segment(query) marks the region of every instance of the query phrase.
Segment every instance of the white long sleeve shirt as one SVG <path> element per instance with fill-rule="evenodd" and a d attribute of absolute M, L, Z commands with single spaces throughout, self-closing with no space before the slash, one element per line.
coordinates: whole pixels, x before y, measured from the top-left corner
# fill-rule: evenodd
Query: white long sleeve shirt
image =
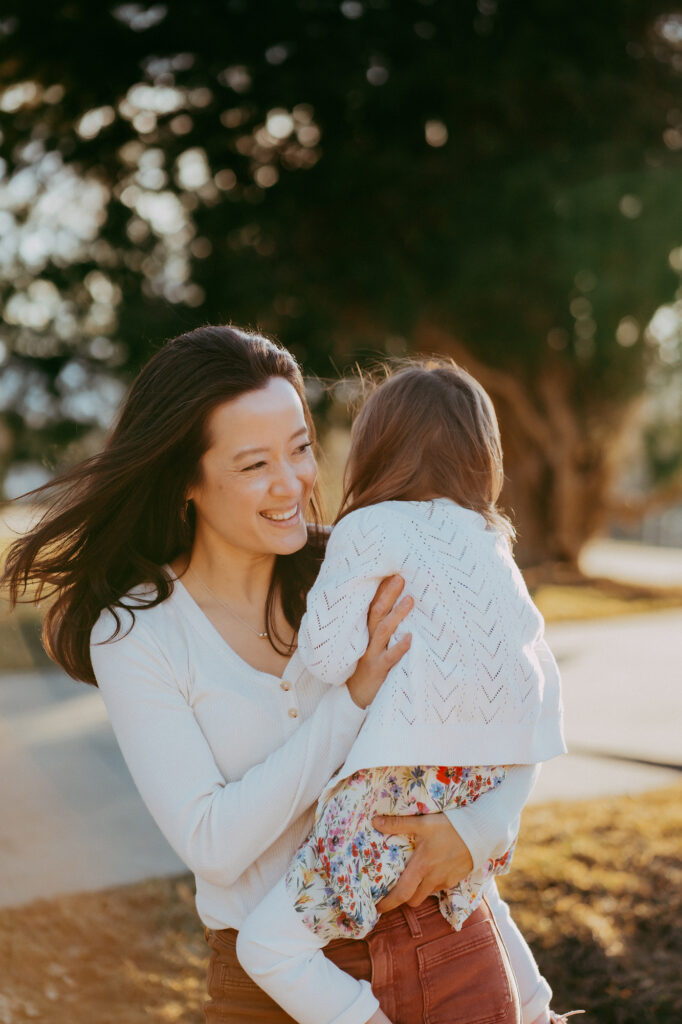
<path fill-rule="evenodd" d="M 311 827 L 315 802 L 330 777 L 345 759 L 366 715 L 353 703 L 346 686 L 328 687 L 309 674 L 296 651 L 281 678 L 252 668 L 230 648 L 178 580 L 170 597 L 158 606 L 137 611 L 133 630 L 110 643 L 103 643 L 115 630 L 111 613 L 104 611 L 92 631 L 91 660 L 118 742 L 140 795 L 169 843 L 196 876 L 197 907 L 201 920 L 210 928 L 237 928 L 286 869 L 293 854 Z M 512 768 L 503 787 L 448 815 L 478 865 L 507 848 L 536 777 L 533 766 Z M 123 633 L 131 621 L 122 613 Z"/>

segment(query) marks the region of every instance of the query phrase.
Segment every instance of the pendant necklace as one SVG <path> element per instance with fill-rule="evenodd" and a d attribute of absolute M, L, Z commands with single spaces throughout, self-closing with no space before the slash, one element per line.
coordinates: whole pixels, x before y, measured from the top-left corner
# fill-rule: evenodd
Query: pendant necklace
<path fill-rule="evenodd" d="M 261 639 L 268 639 L 268 635 L 267 631 L 261 632 L 245 620 L 220 598 L 212 590 L 201 578 L 193 568 L 188 564 L 187 568 L 198 581 L 220 606 L 224 608 L 235 618 Z"/>

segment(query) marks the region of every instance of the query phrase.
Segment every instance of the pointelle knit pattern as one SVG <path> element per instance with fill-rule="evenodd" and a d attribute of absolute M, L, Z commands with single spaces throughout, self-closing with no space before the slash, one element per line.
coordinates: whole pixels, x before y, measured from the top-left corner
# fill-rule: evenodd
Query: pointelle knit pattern
<path fill-rule="evenodd" d="M 332 784 L 362 768 L 404 764 L 458 765 L 532 764 L 565 752 L 558 667 L 544 639 L 544 620 L 532 601 L 505 538 L 479 514 L 445 498 L 426 501 L 388 501 L 364 508 L 346 515 L 332 531 L 319 577 L 308 595 L 307 609 L 299 633 L 299 654 L 310 672 L 328 684 L 339 685 L 348 678 L 367 645 L 367 610 L 381 578 L 399 572 L 416 604 L 393 638 L 396 643 L 405 632 L 412 632 L 411 648 L 388 675 L 344 764 Z"/>

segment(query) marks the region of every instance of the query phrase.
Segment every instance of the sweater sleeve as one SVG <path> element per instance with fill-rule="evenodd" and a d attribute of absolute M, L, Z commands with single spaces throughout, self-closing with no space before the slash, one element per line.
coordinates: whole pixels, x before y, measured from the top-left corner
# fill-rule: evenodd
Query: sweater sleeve
<path fill-rule="evenodd" d="M 352 675 L 368 643 L 367 613 L 381 580 L 399 570 L 399 538 L 389 538 L 388 529 L 390 515 L 380 505 L 353 512 L 341 520 L 332 531 L 318 577 L 307 597 L 307 609 L 300 626 L 298 640 L 299 652 L 306 667 L 315 676 L 330 685 L 340 685 Z"/>
<path fill-rule="evenodd" d="M 346 686 L 326 692 L 312 715 L 298 726 L 293 734 L 261 763 L 253 766 L 238 780 L 227 781 L 220 772 L 212 752 L 158 639 L 146 629 L 139 615 L 131 633 L 113 642 L 90 646 L 94 670 L 121 751 L 140 794 L 165 837 L 187 866 L 206 881 L 218 885 L 231 885 L 317 798 L 323 785 L 343 761 L 363 721 L 366 712 L 355 705 Z"/>
<path fill-rule="evenodd" d="M 509 765 L 505 781 L 493 790 L 483 794 L 474 802 L 444 812 L 471 854 L 475 870 L 485 866 L 488 860 L 498 858 L 509 848 L 519 829 L 521 812 L 535 785 L 540 769 L 540 765 Z"/>

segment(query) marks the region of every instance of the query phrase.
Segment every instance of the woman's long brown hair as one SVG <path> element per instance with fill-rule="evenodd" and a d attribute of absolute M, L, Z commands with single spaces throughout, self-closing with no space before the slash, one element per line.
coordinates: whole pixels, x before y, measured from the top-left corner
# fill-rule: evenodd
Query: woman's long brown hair
<path fill-rule="evenodd" d="M 173 589 L 173 581 L 163 566 L 191 548 L 193 536 L 192 506 L 186 509 L 185 493 L 198 479 L 200 459 L 207 446 L 206 419 L 220 403 L 265 386 L 271 377 L 284 377 L 298 392 L 312 438 L 315 434 L 299 366 L 288 352 L 262 336 L 230 326 L 200 328 L 170 341 L 153 356 L 134 382 L 105 448 L 99 453 L 31 494 L 40 500 L 50 499 L 47 510 L 33 530 L 10 545 L 0 584 L 8 589 L 12 608 L 18 602 L 53 598 L 43 626 L 43 642 L 50 656 L 74 678 L 96 685 L 89 652 L 91 631 L 103 608 L 111 610 L 118 626 L 110 639 L 118 637 L 122 623 L 116 609 L 126 608 L 125 595 L 138 584 L 149 583 L 154 587 L 148 599 L 135 598 L 136 610 L 166 601 Z M 313 520 L 306 546 L 294 554 L 277 557 L 266 606 L 267 629 L 273 646 L 285 647 L 276 632 L 273 614 L 276 595 L 280 595 L 287 622 L 297 630 L 305 607 L 305 597 L 319 569 L 324 547 L 319 496 L 315 489 L 308 514 Z"/>
<path fill-rule="evenodd" d="M 431 359 L 401 361 L 396 371 L 385 365 L 379 373 L 362 378 L 366 399 L 353 424 L 351 445 L 339 519 L 357 509 L 388 500 L 421 500 L 426 498 L 445 497 L 479 513 L 512 544 L 516 535 L 511 520 L 496 506 L 504 481 L 500 433 L 492 401 L 479 382 L 452 360 L 435 357 Z"/>

